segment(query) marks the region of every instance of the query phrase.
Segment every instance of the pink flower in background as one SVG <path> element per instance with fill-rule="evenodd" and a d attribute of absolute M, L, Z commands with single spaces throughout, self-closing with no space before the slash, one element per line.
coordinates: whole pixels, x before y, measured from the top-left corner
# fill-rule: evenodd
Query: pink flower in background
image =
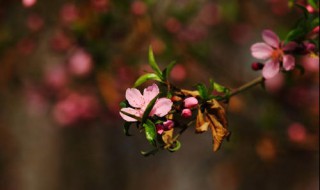
<path fill-rule="evenodd" d="M 262 38 L 264 39 L 265 43 L 264 42 L 256 43 L 251 46 L 251 50 L 252 56 L 258 59 L 261 59 L 266 60 L 262 73 L 263 77 L 267 79 L 274 77 L 280 70 L 281 66 L 284 70 L 288 71 L 294 69 L 295 65 L 295 58 L 291 55 L 286 53 L 289 51 L 293 51 L 297 46 L 298 45 L 294 42 L 290 42 L 284 45 L 283 42 L 281 42 L 279 38 L 273 31 L 269 30 L 264 30 L 262 34 Z"/>
<path fill-rule="evenodd" d="M 22 2 L 23 6 L 28 7 L 32 7 L 34 4 L 35 6 L 35 4 L 37 0 L 22 0 Z"/>
<path fill-rule="evenodd" d="M 126 91 L 126 99 L 133 108 L 130 107 L 126 108 L 122 108 L 121 111 L 134 115 L 141 118 L 143 115 L 148 105 L 152 99 L 156 97 L 159 93 L 159 89 L 157 85 L 155 84 L 154 84 L 144 89 L 143 96 L 141 93 L 138 89 L 134 88 L 128 88 Z M 151 116 L 156 115 L 160 117 L 162 117 L 168 114 L 168 113 L 171 109 L 172 105 L 173 104 L 171 100 L 167 98 L 160 98 L 156 100 L 156 102 L 149 115 Z M 129 122 L 133 122 L 137 121 L 137 120 L 126 115 L 120 112 L 120 116 L 125 120 Z"/>
<path fill-rule="evenodd" d="M 70 56 L 69 65 L 69 69 L 72 74 L 79 76 L 84 76 L 90 73 L 93 67 L 92 58 L 90 54 L 84 50 L 80 49 L 76 51 L 75 51 L 71 57 Z"/>

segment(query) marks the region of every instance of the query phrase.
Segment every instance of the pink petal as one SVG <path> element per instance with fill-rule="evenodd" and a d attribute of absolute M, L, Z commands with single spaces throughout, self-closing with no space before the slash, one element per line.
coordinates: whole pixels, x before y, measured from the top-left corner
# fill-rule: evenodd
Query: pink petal
<path fill-rule="evenodd" d="M 258 59 L 266 59 L 270 57 L 273 51 L 272 47 L 271 47 L 265 43 L 256 43 L 251 46 L 251 52 L 252 56 Z"/>
<path fill-rule="evenodd" d="M 164 122 L 163 121 L 163 125 L 165 130 L 169 130 L 173 128 L 174 126 L 174 122 L 172 120 L 168 120 Z"/>
<path fill-rule="evenodd" d="M 267 61 L 264 66 L 262 72 L 262 74 L 265 79 L 269 79 L 273 77 L 278 73 L 280 69 L 279 64 L 279 62 L 275 62 L 271 59 Z"/>
<path fill-rule="evenodd" d="M 294 69 L 295 65 L 295 58 L 291 55 L 284 55 L 283 58 L 283 68 L 287 71 Z"/>
<path fill-rule="evenodd" d="M 153 115 L 158 115 L 156 116 L 162 117 L 168 114 L 168 113 L 171 109 L 172 105 L 173 104 L 171 100 L 167 98 L 161 98 L 159 99 L 158 99 L 153 108 L 151 112 L 150 113 L 151 117 Z"/>
<path fill-rule="evenodd" d="M 299 45 L 295 42 L 288 42 L 288 43 L 284 45 L 282 49 L 285 51 L 291 51 L 295 50 L 298 46 Z"/>
<path fill-rule="evenodd" d="M 122 108 L 121 111 L 134 115 L 138 117 L 142 117 L 142 113 L 138 110 L 131 108 Z M 120 112 L 119 112 L 121 117 L 126 121 L 131 122 L 133 122 L 138 121 L 136 119 L 132 118 L 131 117 L 124 114 Z"/>
<path fill-rule="evenodd" d="M 280 40 L 278 36 L 273 31 L 269 30 L 264 30 L 262 33 L 262 37 L 266 43 L 275 48 L 278 48 L 280 43 Z"/>
<path fill-rule="evenodd" d="M 138 89 L 134 88 L 129 88 L 126 90 L 126 94 L 125 96 L 131 106 L 138 108 L 141 108 L 145 103 L 144 99 L 142 95 Z"/>
<path fill-rule="evenodd" d="M 146 88 L 144 90 L 143 96 L 145 100 L 145 104 L 147 104 L 154 98 L 159 94 L 159 89 L 157 85 L 156 84 L 152 84 L 154 85 L 149 86 Z"/>

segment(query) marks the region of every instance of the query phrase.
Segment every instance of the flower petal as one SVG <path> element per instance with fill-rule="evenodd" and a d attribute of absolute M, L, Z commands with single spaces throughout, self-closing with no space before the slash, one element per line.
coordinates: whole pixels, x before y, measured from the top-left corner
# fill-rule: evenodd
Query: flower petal
<path fill-rule="evenodd" d="M 156 84 L 152 84 L 154 85 L 148 86 L 148 87 L 144 89 L 143 95 L 145 102 L 145 104 L 147 104 L 154 98 L 159 94 L 159 89 L 157 85 Z"/>
<path fill-rule="evenodd" d="M 273 51 L 272 47 L 271 47 L 265 43 L 256 43 L 251 46 L 251 52 L 252 56 L 258 59 L 266 59 L 270 57 Z"/>
<path fill-rule="evenodd" d="M 288 43 L 284 45 L 282 49 L 285 51 L 294 51 L 298 46 L 299 45 L 295 42 L 288 42 Z"/>
<path fill-rule="evenodd" d="M 280 40 L 278 36 L 273 31 L 269 30 L 264 30 L 262 33 L 262 37 L 266 43 L 275 48 L 278 48 L 280 43 Z"/>
<path fill-rule="evenodd" d="M 142 113 L 138 110 L 131 108 L 122 108 L 121 111 L 134 115 L 138 117 L 142 117 Z M 126 121 L 130 122 L 134 122 L 137 121 L 137 120 L 120 112 L 119 112 L 121 117 Z"/>
<path fill-rule="evenodd" d="M 283 68 L 287 71 L 294 69 L 295 65 L 295 58 L 291 55 L 284 55 L 283 58 Z"/>
<path fill-rule="evenodd" d="M 262 72 L 262 74 L 265 79 L 269 79 L 273 77 L 278 73 L 280 69 L 279 64 L 279 62 L 275 62 L 271 59 L 267 61 L 264 66 Z"/>
<path fill-rule="evenodd" d="M 141 108 L 145 103 L 144 99 L 142 95 L 138 89 L 134 88 L 129 88 L 126 90 L 126 94 L 125 96 L 130 105 L 136 108 Z"/>
<path fill-rule="evenodd" d="M 168 113 L 171 109 L 173 103 L 170 99 L 166 98 L 162 98 L 158 99 L 153 108 L 151 112 L 150 111 L 150 116 L 155 115 L 160 116 L 158 117 L 162 117 L 168 114 Z"/>

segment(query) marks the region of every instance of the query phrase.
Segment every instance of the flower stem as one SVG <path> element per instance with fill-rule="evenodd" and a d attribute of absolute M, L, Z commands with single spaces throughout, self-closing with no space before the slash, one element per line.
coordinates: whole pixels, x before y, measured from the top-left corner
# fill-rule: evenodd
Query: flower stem
<path fill-rule="evenodd" d="M 242 92 L 251 88 L 252 87 L 258 85 L 256 84 L 261 84 L 264 80 L 264 78 L 263 77 L 259 77 L 247 83 L 232 91 L 228 97 L 229 97 L 229 98 L 238 94 Z"/>

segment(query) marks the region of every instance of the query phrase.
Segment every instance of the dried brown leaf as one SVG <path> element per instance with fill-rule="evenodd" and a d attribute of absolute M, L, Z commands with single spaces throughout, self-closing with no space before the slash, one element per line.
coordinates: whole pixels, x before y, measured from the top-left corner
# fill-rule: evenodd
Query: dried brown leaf
<path fill-rule="evenodd" d="M 225 138 L 230 134 L 228 130 L 220 123 L 215 115 L 207 113 L 207 120 L 210 121 L 210 126 L 212 131 L 213 141 L 213 151 L 217 151 L 220 147 L 224 138 Z"/>
<path fill-rule="evenodd" d="M 164 148 L 167 149 L 173 144 L 173 133 L 174 129 L 172 127 L 172 129 L 165 131 L 164 131 L 162 135 L 162 139 L 165 144 Z"/>
<path fill-rule="evenodd" d="M 199 107 L 198 111 L 198 115 L 197 115 L 195 132 L 198 133 L 202 133 L 208 130 L 208 127 L 210 123 L 206 121 L 205 120 L 204 114 L 201 111 Z"/>

